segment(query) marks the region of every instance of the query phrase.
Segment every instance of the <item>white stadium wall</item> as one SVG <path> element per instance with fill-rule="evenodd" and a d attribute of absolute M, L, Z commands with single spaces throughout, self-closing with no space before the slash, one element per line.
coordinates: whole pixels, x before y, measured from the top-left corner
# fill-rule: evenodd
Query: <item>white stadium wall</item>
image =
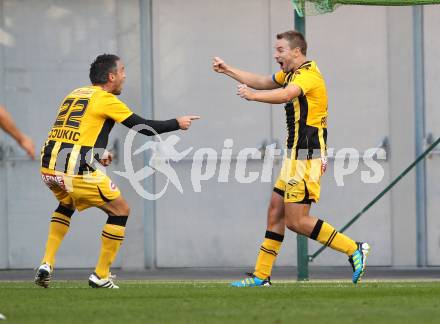
<path fill-rule="evenodd" d="M 176 133 L 180 138 L 176 150 L 211 148 L 220 154 L 226 139 L 233 139 L 233 156 L 246 147 L 259 148 L 265 143 L 283 143 L 285 134 L 284 107 L 243 101 L 235 95 L 237 83 L 211 71 L 212 56 L 219 56 L 232 65 L 263 74 L 272 74 L 277 68 L 273 58 L 273 45 L 276 33 L 293 28 L 293 11 L 289 0 L 233 0 L 217 1 L 195 0 L 140 0 L 58 1 L 0 0 L 0 101 L 6 105 L 21 128 L 34 138 L 38 147 L 43 144 L 60 102 L 69 90 L 88 83 L 88 66 L 99 53 L 110 52 L 119 54 L 126 65 L 127 81 L 121 98 L 136 112 L 143 115 L 149 110 L 145 103 L 151 102 L 154 119 L 166 119 L 185 114 L 198 114 L 202 116 L 189 131 Z M 344 186 L 339 186 L 334 173 L 335 168 L 341 167 L 341 159 L 330 159 L 328 171 L 322 180 L 321 202 L 312 208 L 312 214 L 328 221 L 339 228 L 359 211 L 415 158 L 412 16 L 412 8 L 361 7 L 347 6 L 323 16 L 307 17 L 306 25 L 310 59 L 316 60 L 327 82 L 329 98 L 328 146 L 338 153 L 344 148 L 355 148 L 362 155 L 367 149 L 376 147 L 386 137 L 389 142 L 388 157 L 378 163 L 384 171 L 383 180 L 372 185 L 360 180 L 371 170 L 362 158 L 356 171 L 344 177 Z M 109 172 L 132 207 L 123 248 L 115 266 L 126 268 L 161 267 L 253 266 L 265 229 L 266 213 L 273 183 L 258 181 L 244 185 L 235 179 L 236 161 L 232 161 L 228 183 L 218 181 L 220 159 L 214 161 L 217 170 L 211 180 L 201 181 L 201 191 L 197 193 L 191 181 L 192 161 L 188 158 L 172 164 L 180 180 L 183 193 L 170 183 L 165 195 L 156 201 L 147 201 L 138 195 L 127 180 L 112 171 L 124 171 L 123 141 L 127 132 L 122 126 L 115 126 L 109 143 L 112 147 L 118 141 L 119 157 Z M 57 203 L 39 179 L 38 162 L 3 160 L 0 165 L 0 268 L 34 268 L 42 256 L 50 216 Z M 369 241 L 373 250 L 369 264 L 381 266 L 416 266 L 415 172 L 411 173 L 346 232 L 355 239 Z M 88 268 L 94 266 L 99 250 L 99 234 L 106 217 L 102 212 L 89 210 L 73 215 L 71 230 L 59 252 L 57 266 L 67 268 Z M 426 113 L 428 130 L 439 136 L 437 98 L 439 41 L 437 35 L 440 7 L 425 7 Z M 434 215 L 438 202 L 433 198 L 440 190 L 434 180 L 427 183 L 428 195 L 428 265 L 439 265 L 438 247 L 440 227 Z M 281 266 L 296 266 L 296 236 L 289 231 L 277 262 Z M 326 250 L 313 265 L 347 265 L 346 256 Z M 428 177 L 434 178 L 438 172 L 438 154 L 427 162 Z M 248 172 L 261 172 L 264 164 L 259 160 L 248 161 Z M 155 177 L 155 189 L 160 192 L 165 180 L 159 175 Z M 15 144 L 0 131 L 0 141 L 3 146 Z M 141 169 L 146 160 L 139 156 L 134 163 L 134 170 Z M 320 245 L 310 241 L 308 250 L 313 253 Z M 276 161 L 272 179 L 276 178 L 280 163 Z M 137 136 L 135 148 L 146 141 Z M 17 155 L 23 154 L 14 146 Z M 145 53 L 151 54 L 151 63 Z"/>

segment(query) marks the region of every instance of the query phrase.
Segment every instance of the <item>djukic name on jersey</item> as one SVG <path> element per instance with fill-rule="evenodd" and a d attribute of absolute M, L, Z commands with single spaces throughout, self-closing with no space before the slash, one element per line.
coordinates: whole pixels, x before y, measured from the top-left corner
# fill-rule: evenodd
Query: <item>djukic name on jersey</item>
<path fill-rule="evenodd" d="M 50 133 L 49 134 L 49 138 L 52 139 L 63 139 L 76 142 L 77 141 L 78 141 L 80 137 L 80 133 L 72 130 L 60 129 L 52 129 Z"/>

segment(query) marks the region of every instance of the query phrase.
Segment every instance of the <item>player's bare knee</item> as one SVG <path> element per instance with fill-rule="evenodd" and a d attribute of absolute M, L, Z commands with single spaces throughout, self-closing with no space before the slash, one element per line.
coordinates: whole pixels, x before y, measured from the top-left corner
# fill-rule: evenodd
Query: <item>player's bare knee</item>
<path fill-rule="evenodd" d="M 100 208 L 110 216 L 129 216 L 130 212 L 130 208 L 127 202 L 122 198 L 119 198 L 101 207 Z"/>
<path fill-rule="evenodd" d="M 298 232 L 299 228 L 299 223 L 297 219 L 286 219 L 285 224 L 288 229 L 295 232 Z"/>
<path fill-rule="evenodd" d="M 115 215 L 120 216 L 129 216 L 130 212 L 130 207 L 125 199 L 121 196 L 119 198 L 115 200 L 113 206 L 115 210 Z"/>
<path fill-rule="evenodd" d="M 298 220 L 298 224 L 297 231 L 301 234 L 307 234 L 308 230 L 307 230 L 309 222 L 308 217 L 302 217 Z"/>
<path fill-rule="evenodd" d="M 288 219 L 286 219 L 286 227 L 291 230 L 295 232 L 300 234 L 304 234 L 307 233 L 308 223 L 309 225 L 308 217 L 303 215 L 294 215 Z"/>
<path fill-rule="evenodd" d="M 130 213 L 130 207 L 126 201 L 124 200 L 125 201 L 121 201 L 121 202 L 118 206 L 118 212 L 117 210 L 118 215 L 123 215 L 128 217 Z"/>
<path fill-rule="evenodd" d="M 299 216 L 289 221 L 289 226 L 286 225 L 289 229 L 299 234 L 307 235 L 310 234 L 308 228 L 308 227 L 310 223 L 308 217 L 309 216 Z"/>
<path fill-rule="evenodd" d="M 130 207 L 127 203 L 124 207 L 124 213 L 122 213 L 128 217 L 130 214 Z"/>

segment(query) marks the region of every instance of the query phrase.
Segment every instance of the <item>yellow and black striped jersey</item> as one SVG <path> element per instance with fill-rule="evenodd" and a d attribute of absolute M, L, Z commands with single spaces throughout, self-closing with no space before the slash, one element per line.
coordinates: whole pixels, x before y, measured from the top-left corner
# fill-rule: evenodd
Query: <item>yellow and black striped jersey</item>
<path fill-rule="evenodd" d="M 115 95 L 104 90 L 98 86 L 86 86 L 74 90 L 65 97 L 59 109 L 55 122 L 41 151 L 41 167 L 69 174 L 81 174 L 85 171 L 94 170 L 90 165 L 107 146 L 108 138 L 110 132 L 116 122 L 121 123 L 130 128 L 140 124 L 150 126 L 158 133 L 177 130 L 179 127 L 176 119 L 165 121 L 152 121 L 143 119 L 135 114 L 121 101 Z M 149 130 L 139 130 L 143 135 L 156 135 Z"/>
<path fill-rule="evenodd" d="M 288 134 L 286 144 L 288 149 L 292 150 L 291 159 L 309 159 L 326 155 L 327 127 L 327 115 L 328 101 L 326 87 L 323 77 L 314 61 L 307 61 L 296 70 L 286 73 L 281 70 L 273 75 L 273 80 L 281 86 L 285 87 L 289 84 L 294 84 L 301 88 L 302 94 L 291 101 L 285 104 L 286 119 Z"/>

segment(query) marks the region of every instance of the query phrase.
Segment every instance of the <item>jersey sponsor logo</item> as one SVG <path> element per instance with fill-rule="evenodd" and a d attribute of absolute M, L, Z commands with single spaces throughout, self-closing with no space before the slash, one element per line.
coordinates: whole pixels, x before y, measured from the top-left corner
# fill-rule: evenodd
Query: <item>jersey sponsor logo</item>
<path fill-rule="evenodd" d="M 49 135 L 49 139 L 59 139 L 72 141 L 77 142 L 80 138 L 80 133 L 72 130 L 62 129 L 52 129 Z"/>
<path fill-rule="evenodd" d="M 60 175 L 55 175 L 44 173 L 42 173 L 41 176 L 44 183 L 50 188 L 56 187 L 60 187 L 61 189 L 66 190 L 65 184 L 62 176 Z"/>

